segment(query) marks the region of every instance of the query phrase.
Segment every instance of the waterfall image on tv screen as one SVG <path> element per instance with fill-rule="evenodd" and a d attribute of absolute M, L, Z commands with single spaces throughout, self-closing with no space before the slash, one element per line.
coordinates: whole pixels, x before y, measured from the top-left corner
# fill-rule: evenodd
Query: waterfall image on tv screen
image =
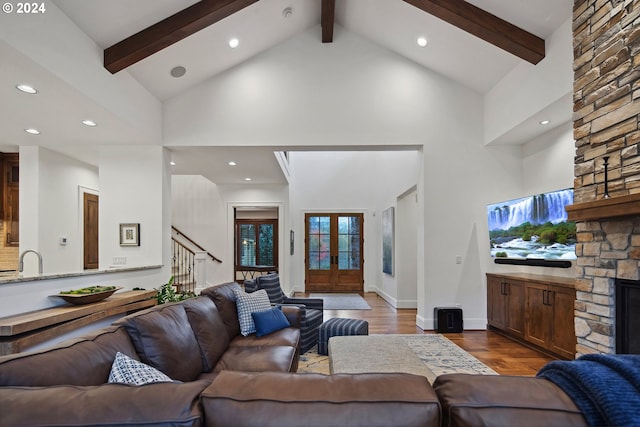
<path fill-rule="evenodd" d="M 575 260 L 576 228 L 575 223 L 567 220 L 565 206 L 573 203 L 573 189 L 566 189 L 488 205 L 487 211 L 491 252 L 491 257 L 525 259 L 564 260 Z"/>

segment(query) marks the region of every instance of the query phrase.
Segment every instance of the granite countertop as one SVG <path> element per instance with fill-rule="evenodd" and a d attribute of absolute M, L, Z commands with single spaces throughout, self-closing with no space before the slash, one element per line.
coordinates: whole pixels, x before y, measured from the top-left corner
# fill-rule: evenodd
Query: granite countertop
<path fill-rule="evenodd" d="M 32 281 L 64 278 L 73 277 L 87 276 L 99 274 L 118 273 L 151 269 L 159 268 L 163 265 L 151 265 L 149 266 L 130 267 L 122 268 L 113 268 L 102 270 L 87 270 L 79 272 L 46 274 L 33 276 L 22 276 L 22 274 L 14 270 L 10 270 L 0 271 L 0 285 L 7 284 Z"/>

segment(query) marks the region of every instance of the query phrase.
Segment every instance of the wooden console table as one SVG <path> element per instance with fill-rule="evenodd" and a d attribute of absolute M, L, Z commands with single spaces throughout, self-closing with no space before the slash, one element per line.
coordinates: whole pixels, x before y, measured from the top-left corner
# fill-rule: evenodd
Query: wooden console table
<path fill-rule="evenodd" d="M 0 355 L 6 355 L 20 352 L 27 348 L 54 338 L 105 318 L 119 314 L 133 312 L 156 305 L 156 298 L 157 290 L 139 290 L 133 291 L 118 292 L 103 301 L 84 305 L 73 305 L 69 304 L 0 318 Z"/>

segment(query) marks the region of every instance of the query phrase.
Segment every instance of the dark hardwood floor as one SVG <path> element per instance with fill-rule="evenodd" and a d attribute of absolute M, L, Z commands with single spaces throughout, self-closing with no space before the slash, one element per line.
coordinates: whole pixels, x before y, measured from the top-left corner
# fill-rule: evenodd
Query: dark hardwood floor
<path fill-rule="evenodd" d="M 540 352 L 508 339 L 497 333 L 489 331 L 483 330 L 479 331 L 466 331 L 454 334 L 443 334 L 448 338 L 483 362 L 501 375 L 514 375 L 535 376 L 536 372 L 545 364 L 554 359 Z M 325 310 L 325 320 L 335 317 L 346 317 L 368 320 L 370 334 L 423 334 L 434 333 L 434 331 L 424 331 L 415 325 L 417 310 L 413 309 L 395 309 L 375 293 L 365 293 L 364 297 L 373 310 Z M 295 296 L 308 296 L 308 294 L 299 293 Z"/>

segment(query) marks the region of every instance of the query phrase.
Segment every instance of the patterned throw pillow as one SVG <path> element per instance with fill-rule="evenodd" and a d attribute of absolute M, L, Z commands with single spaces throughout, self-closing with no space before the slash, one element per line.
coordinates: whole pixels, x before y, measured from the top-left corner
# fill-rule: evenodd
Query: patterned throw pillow
<path fill-rule="evenodd" d="M 271 304 L 265 290 L 259 290 L 250 294 L 245 293 L 237 289 L 234 289 L 239 322 L 242 336 L 246 336 L 256 332 L 255 324 L 252 317 L 252 313 L 271 309 Z"/>
<path fill-rule="evenodd" d="M 142 385 L 157 382 L 172 382 L 173 380 L 160 371 L 150 366 L 131 358 L 124 354 L 117 352 L 111 370 L 108 380 L 109 383 L 122 383 L 136 385 Z"/>

